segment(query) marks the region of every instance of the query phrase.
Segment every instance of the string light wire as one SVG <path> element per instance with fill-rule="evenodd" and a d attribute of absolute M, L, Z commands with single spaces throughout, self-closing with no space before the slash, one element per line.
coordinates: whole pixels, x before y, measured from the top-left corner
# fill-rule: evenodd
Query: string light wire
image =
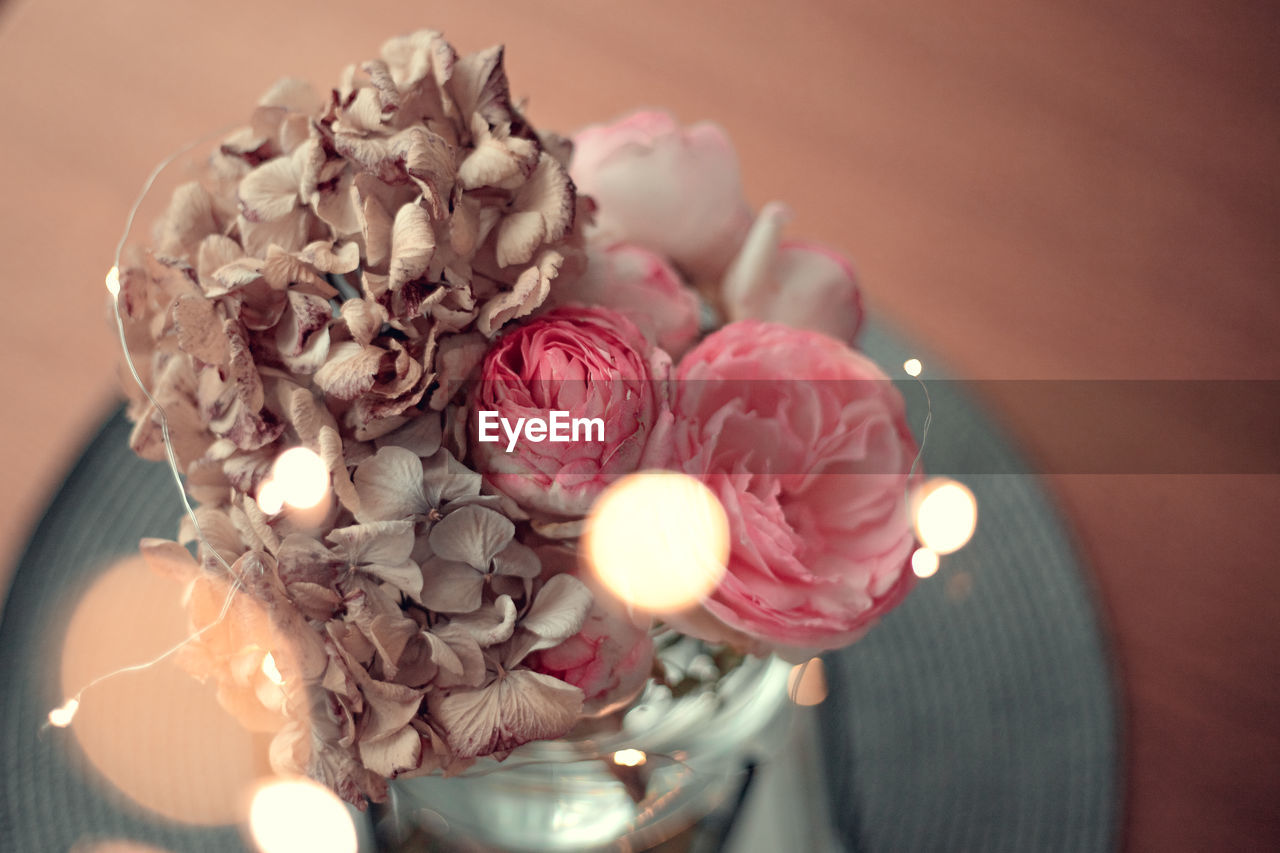
<path fill-rule="evenodd" d="M 95 678 L 82 687 L 60 706 L 50 711 L 43 728 L 69 726 L 79 709 L 83 695 L 98 684 L 120 675 L 146 670 L 161 663 L 224 621 L 229 612 L 237 592 L 244 586 L 242 577 L 208 539 L 186 492 L 171 435 L 167 414 L 141 377 L 128 346 L 124 321 L 120 306 L 120 263 L 139 211 L 161 174 L 178 159 L 198 147 L 226 134 L 238 125 L 232 125 L 202 136 L 176 150 L 159 162 L 147 176 L 138 195 L 129 210 L 121 236 L 115 248 L 112 266 L 106 275 L 106 286 L 111 296 L 115 324 L 126 366 L 135 383 L 158 415 L 167 464 L 174 480 L 186 516 L 192 524 L 197 537 L 233 580 L 218 614 L 214 620 L 148 661 L 118 668 Z"/>

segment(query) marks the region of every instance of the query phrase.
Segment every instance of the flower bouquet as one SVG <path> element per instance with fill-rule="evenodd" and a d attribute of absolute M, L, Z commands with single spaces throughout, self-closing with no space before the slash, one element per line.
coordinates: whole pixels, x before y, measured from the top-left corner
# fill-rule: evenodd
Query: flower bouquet
<path fill-rule="evenodd" d="M 388 41 L 379 58 L 348 68 L 324 96 L 298 81 L 279 82 L 174 195 L 151 244 L 122 262 L 118 297 L 125 340 L 143 390 L 131 400 L 132 448 L 146 459 L 172 459 L 196 503 L 176 541 L 144 540 L 147 561 L 184 582 L 193 635 L 180 657 L 192 674 L 215 681 L 220 702 L 251 729 L 274 732 L 270 759 L 278 772 L 309 775 L 354 804 L 387 800 L 389 779 L 467 775 L 529 744 L 626 731 L 618 720 L 643 691 L 680 696 L 691 676 L 717 682 L 745 655 L 800 658 L 851 643 L 910 589 L 913 538 L 906 497 L 915 451 L 900 397 L 878 368 L 851 345 L 863 317 L 852 269 L 838 253 L 782 237 L 788 212 L 775 203 L 754 214 L 743 199 L 732 147 L 713 124 L 682 128 L 666 113 L 645 112 L 583 130 L 571 140 L 534 128 L 511 99 L 500 47 L 460 57 L 437 32 L 425 31 Z M 660 592 L 707 568 L 695 598 L 633 595 L 609 579 L 621 539 L 642 550 L 676 543 L 679 553 L 628 570 Z M 635 519 L 606 529 L 598 511 L 639 472 L 665 472 L 676 491 L 632 501 Z M 665 513 L 694 490 L 714 523 L 698 528 L 699 512 Z M 721 550 L 701 547 L 720 525 Z"/>

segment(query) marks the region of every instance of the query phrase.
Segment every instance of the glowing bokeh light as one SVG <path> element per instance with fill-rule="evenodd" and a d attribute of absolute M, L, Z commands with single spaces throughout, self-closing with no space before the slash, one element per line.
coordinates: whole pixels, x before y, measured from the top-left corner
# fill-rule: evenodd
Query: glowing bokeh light
<path fill-rule="evenodd" d="M 89 839 L 76 842 L 67 853 L 172 853 L 169 850 L 133 840 L 117 839 L 104 840 L 100 839 Z"/>
<path fill-rule="evenodd" d="M 268 516 L 275 515 L 283 509 L 284 501 L 283 488 L 273 479 L 268 479 L 260 486 L 257 498 L 258 507 Z"/>
<path fill-rule="evenodd" d="M 65 728 L 71 724 L 79 707 L 80 703 L 78 699 L 72 697 L 61 706 L 51 710 L 48 715 L 48 721 L 53 726 L 61 728 Z"/>
<path fill-rule="evenodd" d="M 966 486 L 956 481 L 943 478 L 936 478 L 925 483 L 917 494 L 915 500 L 914 522 L 917 536 L 923 546 L 939 554 L 948 554 L 958 550 L 970 540 L 976 527 L 977 515 L 977 502 L 971 490 Z"/>
<path fill-rule="evenodd" d="M 647 756 L 645 752 L 637 749 L 623 749 L 615 752 L 612 757 L 614 763 L 621 766 L 632 767 L 643 765 L 647 760 Z"/>
<path fill-rule="evenodd" d="M 918 548 L 912 555 L 911 560 L 912 570 L 916 576 L 923 579 L 933 576 L 938 570 L 940 563 L 939 555 L 934 551 L 928 548 Z"/>
<path fill-rule="evenodd" d="M 824 665 L 820 658 L 814 657 L 807 662 L 793 667 L 788 677 L 788 695 L 797 706 L 816 706 L 826 699 L 828 691 Z"/>
<path fill-rule="evenodd" d="M 356 828 L 343 802 L 330 790 L 309 779 L 291 778 L 273 780 L 260 786 L 253 794 L 249 810 L 249 830 L 254 842 L 262 853 L 356 853 L 358 846 Z"/>
<path fill-rule="evenodd" d="M 705 485 L 690 476 L 673 472 L 641 472 L 622 478 L 603 492 L 593 507 L 584 534 L 582 551 L 589 566 L 610 592 L 633 607 L 653 613 L 669 613 L 692 606 L 712 591 L 723 576 L 729 552 L 729 529 L 727 517 L 717 497 Z"/>
<path fill-rule="evenodd" d="M 905 361 L 903 365 L 904 372 L 913 377 L 918 377 L 922 373 L 923 367 L 922 362 L 916 358 L 912 358 Z"/>
<path fill-rule="evenodd" d="M 244 812 L 244 790 L 268 771 L 267 735 L 249 731 L 220 702 L 214 679 L 204 684 L 173 663 L 152 664 L 158 655 L 189 635 L 188 613 L 181 604 L 184 589 L 134 555 L 114 563 L 86 589 L 69 620 L 62 643 L 59 686 L 63 697 L 74 697 L 80 704 L 67 703 L 50 721 L 65 720 L 75 707 L 73 724 L 59 731 L 73 738 L 104 794 L 129 800 L 130 806 L 184 823 L 219 825 L 235 822 Z M 244 597 L 234 612 L 235 631 L 266 649 L 271 621 L 265 609 Z M 205 625 L 223 604 L 227 586 L 219 579 L 192 588 L 192 620 Z M 211 632 L 206 637 L 226 638 L 228 632 Z"/>
<path fill-rule="evenodd" d="M 261 666 L 261 670 L 266 677 L 275 685 L 283 685 L 285 681 L 278 668 L 273 654 L 269 652 L 263 658 Z"/>
<path fill-rule="evenodd" d="M 117 266 L 112 266 L 106 275 L 105 280 L 105 284 L 108 291 L 113 297 L 118 296 L 120 289 L 119 271 Z"/>
<path fill-rule="evenodd" d="M 282 453 L 275 461 L 269 482 L 274 482 L 279 489 L 282 502 L 297 509 L 305 509 L 317 506 L 327 496 L 329 487 L 329 471 L 320 456 L 306 447 L 294 447 Z"/>

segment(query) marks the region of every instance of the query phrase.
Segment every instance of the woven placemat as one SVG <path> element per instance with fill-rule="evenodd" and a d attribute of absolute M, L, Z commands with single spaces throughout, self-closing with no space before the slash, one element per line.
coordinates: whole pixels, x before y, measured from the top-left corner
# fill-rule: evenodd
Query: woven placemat
<path fill-rule="evenodd" d="M 957 389 L 942 383 L 934 392 L 935 422 L 925 463 L 934 470 L 986 471 L 962 477 L 978 497 L 981 519 L 974 540 L 856 646 L 827 658 L 831 694 L 819 710 L 829 809 L 845 848 L 858 851 L 1098 851 L 1114 847 L 1119 797 L 1116 703 L 1105 648 L 1091 594 L 1060 520 L 1034 478 L 1009 472 L 1026 470 L 1006 439 Z M 173 852 L 243 850 L 245 844 L 235 828 L 195 828 L 149 816 L 109 793 L 70 738 L 38 734 L 49 709 L 62 701 L 57 682 L 59 645 L 80 592 L 111 558 L 135 552 L 140 536 L 173 537 L 180 510 L 167 468 L 135 459 L 127 448 L 128 424 L 116 413 L 88 445 L 35 530 L 13 577 L 0 630 L 0 851 L 64 851 L 86 838 L 135 839 Z M 862 345 L 885 366 L 901 364 L 907 352 L 884 332 L 872 328 Z M 922 394 L 905 384 L 914 425 L 923 421 Z"/>

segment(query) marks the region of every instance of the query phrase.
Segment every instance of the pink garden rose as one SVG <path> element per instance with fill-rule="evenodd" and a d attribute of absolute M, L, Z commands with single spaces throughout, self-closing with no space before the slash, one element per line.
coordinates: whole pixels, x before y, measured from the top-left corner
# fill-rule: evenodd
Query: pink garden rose
<path fill-rule="evenodd" d="M 597 227 L 588 236 L 597 246 L 626 241 L 659 253 L 708 292 L 722 292 L 727 320 L 761 319 L 822 332 L 851 343 L 861 326 L 863 314 L 857 282 L 850 264 L 841 254 L 807 241 L 782 239 L 782 230 L 791 216 L 783 205 L 771 202 L 755 218 L 743 197 L 736 155 L 728 138 L 718 126 L 704 122 L 682 129 L 667 112 L 637 112 L 610 125 L 592 125 L 576 135 L 571 174 L 578 190 L 595 198 Z"/>
<path fill-rule="evenodd" d="M 703 480 L 720 498 L 730 521 L 731 551 L 726 576 L 697 612 L 672 617 L 674 627 L 705 639 L 743 643 L 744 638 L 781 651 L 836 648 L 855 641 L 881 613 L 898 603 L 909 590 L 913 576 L 906 566 L 915 544 L 906 498 L 907 474 L 916 452 L 900 396 L 873 362 L 831 337 L 774 324 L 749 321 L 730 324 L 707 338 L 685 356 L 677 371 L 673 466 Z"/>
<path fill-rule="evenodd" d="M 611 124 L 589 126 L 574 136 L 575 154 L 569 171 L 578 191 L 596 199 L 596 228 L 590 239 L 601 244 L 625 242 L 641 245 L 666 257 L 693 280 L 716 285 L 747 233 L 753 216 L 743 197 L 735 151 L 721 128 L 706 122 L 682 129 L 669 113 L 642 110 Z"/>
<path fill-rule="evenodd" d="M 862 326 L 863 315 L 860 292 L 852 266 L 845 256 L 823 246 L 805 241 L 782 239 L 781 232 L 791 215 L 781 204 L 772 203 L 764 207 L 724 279 L 723 286 L 724 303 L 729 321 L 758 319 L 820 332 L 851 344 Z"/>
<path fill-rule="evenodd" d="M 596 604 L 588 616 L 581 630 L 557 646 L 532 654 L 527 662 L 531 668 L 582 689 L 585 696 L 584 715 L 600 716 L 622 707 L 637 696 L 652 672 L 654 649 L 647 629 Z"/>
<path fill-rule="evenodd" d="M 568 518 L 583 517 L 598 494 L 614 479 L 642 468 L 664 466 L 669 450 L 669 432 L 672 420 L 667 391 L 671 360 L 665 352 L 650 345 L 635 324 L 617 312 L 606 308 L 567 306 L 549 312 L 499 338 L 490 349 L 481 365 L 481 380 L 471 402 L 470 419 L 474 464 L 494 488 L 512 498 L 524 511 Z M 498 441 L 479 442 L 482 413 L 488 411 L 514 426 L 520 418 L 549 419 L 552 411 L 568 412 L 568 419 L 601 419 L 604 439 L 598 441 L 599 431 L 582 430 L 577 441 L 532 440 L 526 432 L 512 443 L 501 429 Z"/>
<path fill-rule="evenodd" d="M 699 304 L 697 296 L 682 280 L 677 272 L 660 256 L 642 247 L 629 244 L 616 244 L 603 249 L 595 246 L 588 247 L 588 263 L 582 276 L 569 279 L 553 289 L 546 303 L 552 305 L 572 304 L 598 305 L 619 311 L 633 321 L 649 340 L 676 359 L 696 341 L 699 330 Z"/>

